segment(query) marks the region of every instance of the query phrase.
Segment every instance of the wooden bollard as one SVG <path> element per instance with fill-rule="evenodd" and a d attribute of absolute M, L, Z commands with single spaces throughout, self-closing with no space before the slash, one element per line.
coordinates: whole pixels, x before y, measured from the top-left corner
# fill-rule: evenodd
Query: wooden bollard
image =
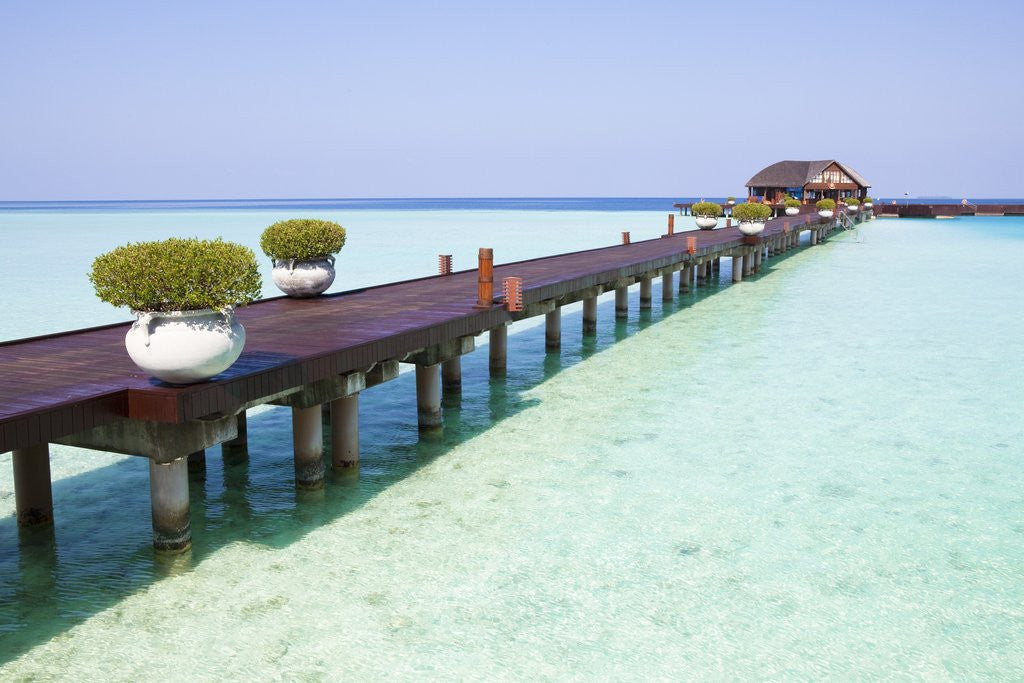
<path fill-rule="evenodd" d="M 695 254 L 697 249 L 696 240 L 696 236 L 687 236 L 686 241 L 687 253 L 691 254 Z"/>
<path fill-rule="evenodd" d="M 729 217 L 727 218 L 726 219 L 726 228 L 730 228 L 732 225 L 732 219 L 733 218 Z"/>
<path fill-rule="evenodd" d="M 439 274 L 444 276 L 452 274 L 452 255 L 448 254 L 443 254 L 438 256 L 439 266 Z"/>
<path fill-rule="evenodd" d="M 668 215 L 668 234 L 673 236 L 674 232 L 674 214 L 670 213 Z"/>
<path fill-rule="evenodd" d="M 626 245 L 630 244 L 631 240 L 629 231 L 624 231 L 621 233 L 622 237 L 622 245 Z"/>
<path fill-rule="evenodd" d="M 783 232 L 787 234 L 790 232 L 790 224 L 788 220 L 785 220 L 783 224 Z"/>
<path fill-rule="evenodd" d="M 508 277 L 503 279 L 503 290 L 506 307 L 509 312 L 521 312 L 523 309 L 522 292 L 522 279 L 518 277 Z"/>
<path fill-rule="evenodd" d="M 476 306 L 480 308 L 491 308 L 493 301 L 493 249 L 489 248 L 480 248 L 478 258 L 478 300 Z"/>

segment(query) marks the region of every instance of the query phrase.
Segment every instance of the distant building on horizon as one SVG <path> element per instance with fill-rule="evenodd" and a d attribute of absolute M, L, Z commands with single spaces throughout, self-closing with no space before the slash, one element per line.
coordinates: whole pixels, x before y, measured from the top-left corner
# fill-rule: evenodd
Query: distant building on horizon
<path fill-rule="evenodd" d="M 788 195 L 805 202 L 828 198 L 838 201 L 847 197 L 864 198 L 870 185 L 866 179 L 849 166 L 834 160 L 801 161 L 795 160 L 784 160 L 766 167 L 753 176 L 746 184 L 749 201 L 766 201 L 770 203 L 778 203 Z"/>

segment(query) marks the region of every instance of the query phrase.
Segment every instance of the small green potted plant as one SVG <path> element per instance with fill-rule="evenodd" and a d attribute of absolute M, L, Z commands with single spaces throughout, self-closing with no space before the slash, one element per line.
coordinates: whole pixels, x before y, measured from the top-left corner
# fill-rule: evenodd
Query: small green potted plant
<path fill-rule="evenodd" d="M 735 204 L 736 200 L 736 198 L 732 196 L 728 196 L 726 200 L 727 204 L 731 206 Z"/>
<path fill-rule="evenodd" d="M 691 205 L 691 213 L 695 218 L 695 222 L 698 227 L 703 230 L 711 230 L 717 225 L 719 217 L 723 214 L 722 208 L 718 203 L 702 201 Z"/>
<path fill-rule="evenodd" d="M 773 209 L 769 205 L 751 202 L 748 202 L 743 204 L 737 205 L 732 209 L 732 217 L 739 221 L 739 229 L 745 236 L 753 236 L 763 232 L 765 225 L 765 221 L 772 217 Z"/>
<path fill-rule="evenodd" d="M 852 212 L 855 212 L 859 210 L 860 200 L 856 198 L 852 197 L 848 197 L 843 200 L 848 210 Z"/>
<path fill-rule="evenodd" d="M 874 201 L 872 197 L 868 196 L 865 196 L 862 205 L 864 209 L 868 210 L 872 209 Z"/>
<path fill-rule="evenodd" d="M 823 199 L 816 202 L 816 207 L 820 216 L 824 218 L 829 218 L 833 216 L 836 204 L 834 200 L 830 199 Z"/>
<path fill-rule="evenodd" d="M 272 224 L 261 233 L 260 246 L 264 253 L 271 258 L 273 265 L 272 276 L 275 283 L 286 295 L 296 298 L 308 298 L 317 296 L 330 287 L 335 278 L 334 255 L 342 249 L 346 240 L 346 231 L 341 225 L 330 221 L 314 219 L 291 219 Z"/>
<path fill-rule="evenodd" d="M 785 211 L 786 215 L 790 216 L 794 216 L 798 214 L 800 210 L 801 202 L 795 198 L 789 197 L 784 201 L 785 207 Z"/>
<path fill-rule="evenodd" d="M 131 243 L 101 255 L 94 260 L 89 278 L 99 298 L 115 306 L 128 306 L 138 317 L 125 336 L 125 346 L 134 363 L 151 376 L 172 384 L 188 384 L 203 381 L 228 369 L 241 354 L 245 341 L 245 330 L 233 314 L 233 308 L 250 303 L 259 297 L 262 283 L 254 253 L 247 247 L 219 239 L 209 240 L 172 238 L 162 241 Z"/>

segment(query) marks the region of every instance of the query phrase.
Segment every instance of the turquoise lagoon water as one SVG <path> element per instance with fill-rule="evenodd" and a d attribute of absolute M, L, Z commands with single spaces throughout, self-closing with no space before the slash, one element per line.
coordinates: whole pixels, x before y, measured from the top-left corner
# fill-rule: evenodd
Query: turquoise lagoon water
<path fill-rule="evenodd" d="M 19 535 L 14 525 L 9 454 L 0 457 L 0 677 L 92 679 L 267 677 L 378 679 L 864 678 L 1003 679 L 1024 676 L 1024 315 L 1024 218 L 967 218 L 948 221 L 878 220 L 820 246 L 770 261 L 765 273 L 736 286 L 724 281 L 665 305 L 640 313 L 633 299 L 629 321 L 614 322 L 610 301 L 602 299 L 598 337 L 581 339 L 578 313 L 566 312 L 561 353 L 544 354 L 542 327 L 513 327 L 507 380 L 488 380 L 485 352 L 466 357 L 462 400 L 446 400 L 444 436 L 421 441 L 415 427 L 414 387 L 408 375 L 364 393 L 361 406 L 363 462 L 359 475 L 332 475 L 323 493 L 298 495 L 293 489 L 288 412 L 274 407 L 250 412 L 250 460 L 225 462 L 211 450 L 205 481 L 193 480 L 194 549 L 182 558 L 158 559 L 150 551 L 147 469 L 143 459 L 53 447 L 55 533 Z M 615 242 L 620 229 L 654 237 L 664 224 L 664 212 L 442 211 L 355 211 L 339 216 L 351 231 L 340 288 L 432 272 L 435 253 L 446 249 L 467 267 L 477 246 L 495 246 L 498 261 Z M 17 272 L 19 296 L 4 295 L 6 337 L 125 317 L 95 304 L 80 274 L 95 252 L 128 238 L 156 237 L 171 229 L 256 242 L 251 232 L 278 216 L 259 211 L 146 214 L 2 215 L 4 273 Z M 50 282 L 17 266 L 46 256 L 80 271 L 60 276 L 60 300 L 48 298 Z"/>

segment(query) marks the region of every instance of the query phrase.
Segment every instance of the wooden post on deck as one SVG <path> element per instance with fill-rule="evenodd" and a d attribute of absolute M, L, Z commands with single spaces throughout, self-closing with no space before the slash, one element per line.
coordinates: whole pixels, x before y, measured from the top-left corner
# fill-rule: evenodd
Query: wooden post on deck
<path fill-rule="evenodd" d="M 493 249 L 489 248 L 480 248 L 478 256 L 478 298 L 476 306 L 480 308 L 491 308 L 493 301 Z"/>

